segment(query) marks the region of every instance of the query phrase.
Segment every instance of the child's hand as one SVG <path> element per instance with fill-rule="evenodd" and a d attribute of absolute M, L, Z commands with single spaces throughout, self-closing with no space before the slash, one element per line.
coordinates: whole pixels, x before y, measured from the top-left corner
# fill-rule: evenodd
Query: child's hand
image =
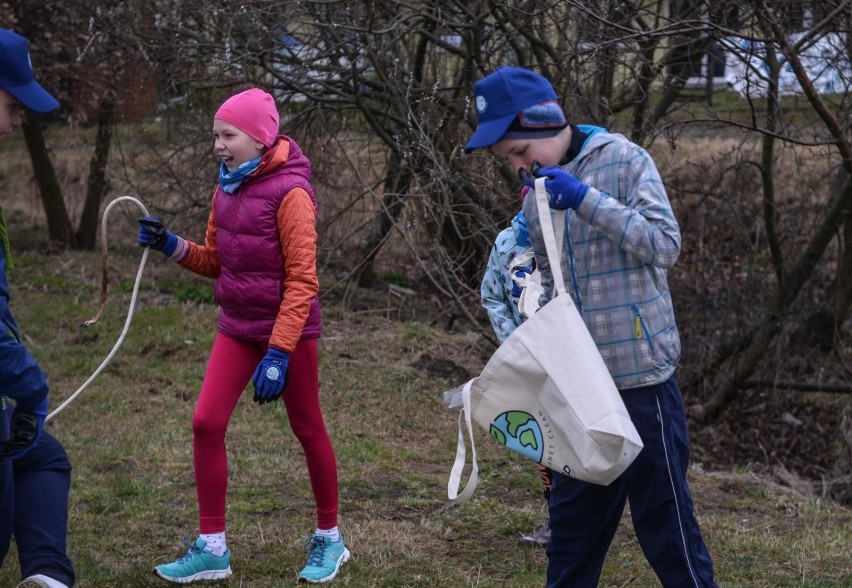
<path fill-rule="evenodd" d="M 568 208 L 577 210 L 590 187 L 582 183 L 573 175 L 557 166 L 540 168 L 534 167 L 531 175 L 524 170 L 519 174 L 524 185 L 534 187 L 535 177 L 547 177 L 545 183 L 550 207 L 559 210 L 564 210 Z"/>
<path fill-rule="evenodd" d="M 522 289 L 526 284 L 527 279 L 533 272 L 532 267 L 526 266 L 516 267 L 512 279 L 512 285 L 511 294 L 515 297 L 519 297 L 522 291 Z"/>
<path fill-rule="evenodd" d="M 270 347 L 264 358 L 260 361 L 253 374 L 252 379 L 255 391 L 253 400 L 261 404 L 277 400 L 281 395 L 288 381 L 289 353 Z"/>
<path fill-rule="evenodd" d="M 34 410 L 28 410 L 17 407 L 12 415 L 10 437 L 0 442 L 0 461 L 8 458 L 13 460 L 21 458 L 35 446 L 42 433 L 47 413 L 48 401 L 47 396 Z"/>
<path fill-rule="evenodd" d="M 139 246 L 148 247 L 163 252 L 166 256 L 171 256 L 177 248 L 178 242 L 178 236 L 165 229 L 164 225 L 156 218 L 152 216 L 146 216 L 138 219 L 139 226 L 138 239 Z"/>

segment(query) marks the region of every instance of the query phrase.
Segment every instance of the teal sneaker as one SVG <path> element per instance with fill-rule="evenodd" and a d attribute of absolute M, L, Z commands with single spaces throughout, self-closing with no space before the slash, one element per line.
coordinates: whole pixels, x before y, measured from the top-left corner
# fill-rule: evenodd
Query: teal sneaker
<path fill-rule="evenodd" d="M 351 555 L 344 545 L 342 535 L 339 541 L 332 541 L 330 538 L 313 534 L 310 540 L 310 553 L 306 564 L 299 574 L 298 578 L 300 582 L 323 583 L 333 580 L 337 574 L 341 566 L 349 560 Z"/>
<path fill-rule="evenodd" d="M 206 543 L 203 539 L 198 538 L 193 546 L 185 537 L 182 541 L 189 547 L 189 551 L 172 563 L 156 566 L 153 571 L 159 577 L 169 582 L 184 584 L 204 580 L 220 580 L 230 577 L 232 573 L 230 566 L 230 550 L 226 551 L 221 557 L 204 550 Z"/>

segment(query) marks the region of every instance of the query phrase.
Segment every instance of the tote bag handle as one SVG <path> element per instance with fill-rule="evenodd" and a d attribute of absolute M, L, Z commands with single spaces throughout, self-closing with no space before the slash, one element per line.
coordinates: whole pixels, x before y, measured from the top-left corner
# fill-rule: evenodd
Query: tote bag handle
<path fill-rule="evenodd" d="M 478 483 L 478 465 L 473 433 L 471 414 L 470 393 L 475 377 L 465 384 L 462 391 L 463 407 L 459 415 L 459 424 L 456 459 L 453 465 L 448 483 L 448 497 L 452 503 L 460 504 L 467 501 L 472 495 Z M 466 424 L 467 431 L 471 446 L 472 467 L 467 484 L 460 494 L 458 491 L 465 462 L 466 452 L 464 435 L 462 425 L 463 418 Z"/>
<path fill-rule="evenodd" d="M 535 197 L 547 255 L 553 280 L 554 296 L 568 293 L 565 289 L 561 263 L 562 240 L 564 239 L 564 227 L 566 211 L 556 211 L 552 217 L 545 186 L 546 177 L 540 177 L 535 179 Z M 556 235 L 561 236 L 557 245 Z"/>

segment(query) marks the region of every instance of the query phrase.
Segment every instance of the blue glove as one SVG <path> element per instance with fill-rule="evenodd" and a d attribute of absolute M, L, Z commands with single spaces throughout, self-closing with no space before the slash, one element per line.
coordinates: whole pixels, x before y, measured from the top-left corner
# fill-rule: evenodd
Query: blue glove
<path fill-rule="evenodd" d="M 12 415 L 10 437 L 6 440 L 0 441 L 0 460 L 8 459 L 15 460 L 22 457 L 35 446 L 43 431 L 44 423 L 47 415 L 48 401 L 46 395 L 41 404 L 33 410 L 28 410 L 17 407 Z"/>
<path fill-rule="evenodd" d="M 514 273 L 515 277 L 519 279 L 519 280 L 523 280 L 533 273 L 532 267 L 528 266 L 520 266 Z M 512 281 L 512 287 L 511 294 L 515 297 L 519 297 L 522 291 L 522 288 L 514 278 Z"/>
<path fill-rule="evenodd" d="M 168 256 L 172 256 L 178 245 L 178 236 L 165 229 L 164 225 L 156 218 L 152 216 L 146 216 L 138 219 L 139 227 L 138 242 L 141 247 L 148 247 L 162 252 Z"/>
<path fill-rule="evenodd" d="M 551 167 L 538 167 L 535 161 L 531 175 L 522 169 L 518 172 L 523 184 L 534 188 L 534 182 L 537 177 L 547 177 L 545 184 L 550 207 L 559 210 L 564 210 L 568 208 L 577 209 L 580 205 L 588 190 L 589 186 L 582 183 L 573 175 L 557 166 Z"/>
<path fill-rule="evenodd" d="M 289 353 L 270 347 L 267 353 L 257 366 L 252 377 L 252 382 L 255 388 L 254 401 L 262 404 L 274 401 L 281 397 L 288 380 L 288 369 L 290 357 Z"/>

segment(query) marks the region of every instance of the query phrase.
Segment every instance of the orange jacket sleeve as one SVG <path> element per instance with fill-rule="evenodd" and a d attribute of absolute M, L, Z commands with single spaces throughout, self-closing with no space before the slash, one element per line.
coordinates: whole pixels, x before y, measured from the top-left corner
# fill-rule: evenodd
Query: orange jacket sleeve
<path fill-rule="evenodd" d="M 317 246 L 316 217 L 313 203 L 307 192 L 301 188 L 294 188 L 284 198 L 279 208 L 277 216 L 282 254 L 284 259 L 284 294 L 270 340 L 270 346 L 292 353 L 299 341 L 309 313 L 312 299 L 318 295 L 319 287 L 317 272 Z"/>
<path fill-rule="evenodd" d="M 204 247 L 187 240 L 188 252 L 186 256 L 179 264 L 183 267 L 199 275 L 215 279 L 219 277 L 221 268 L 219 263 L 216 237 L 215 208 L 216 199 L 215 194 L 211 204 L 211 210 L 208 219 Z"/>

